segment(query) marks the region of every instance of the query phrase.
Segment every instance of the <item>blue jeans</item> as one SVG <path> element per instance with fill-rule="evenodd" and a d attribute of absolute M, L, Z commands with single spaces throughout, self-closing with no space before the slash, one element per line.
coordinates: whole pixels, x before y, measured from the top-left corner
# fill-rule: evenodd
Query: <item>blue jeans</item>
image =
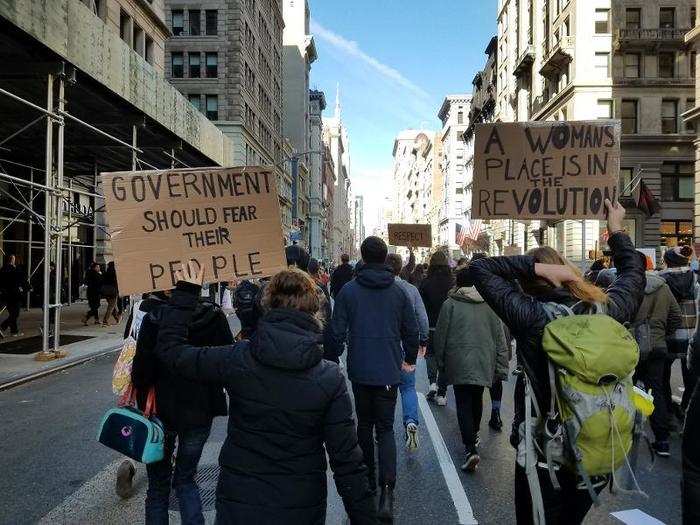
<path fill-rule="evenodd" d="M 149 525 L 167 525 L 169 521 L 168 509 L 171 484 L 177 495 L 181 518 L 183 525 L 204 525 L 204 520 L 199 489 L 194 479 L 204 446 L 209 436 L 211 424 L 182 432 L 166 431 L 164 447 L 164 459 L 159 462 L 147 465 L 148 485 L 145 507 L 145 522 Z M 176 438 L 178 443 L 174 469 L 172 464 Z"/>
<path fill-rule="evenodd" d="M 401 398 L 403 418 L 404 427 L 409 423 L 413 423 L 418 424 L 418 402 L 415 385 L 415 371 L 409 373 L 402 370 L 401 373 L 401 383 L 399 387 Z"/>

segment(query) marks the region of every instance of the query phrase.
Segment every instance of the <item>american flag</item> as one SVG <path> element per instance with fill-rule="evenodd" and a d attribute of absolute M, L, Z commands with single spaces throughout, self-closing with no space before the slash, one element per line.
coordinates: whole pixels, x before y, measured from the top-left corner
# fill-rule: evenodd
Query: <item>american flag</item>
<path fill-rule="evenodd" d="M 482 220 L 479 219 L 475 220 L 469 220 L 468 226 L 465 226 L 459 223 L 456 224 L 456 242 L 458 246 L 463 247 L 468 240 L 475 242 L 478 240 L 482 230 Z"/>
<path fill-rule="evenodd" d="M 468 238 L 474 241 L 477 241 L 482 230 L 482 219 L 477 219 L 475 220 L 470 220 L 470 226 L 467 235 Z"/>
<path fill-rule="evenodd" d="M 461 247 L 463 246 L 466 240 L 467 236 L 467 230 L 462 224 L 458 223 L 455 226 L 456 237 L 455 240 L 457 245 Z"/>

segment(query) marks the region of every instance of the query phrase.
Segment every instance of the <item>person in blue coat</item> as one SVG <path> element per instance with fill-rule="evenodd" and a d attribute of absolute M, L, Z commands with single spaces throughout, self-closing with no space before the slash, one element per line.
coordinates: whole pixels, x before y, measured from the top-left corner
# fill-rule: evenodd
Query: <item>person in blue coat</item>
<path fill-rule="evenodd" d="M 347 342 L 347 368 L 353 391 L 358 422 L 358 439 L 369 473 L 370 487 L 376 487 L 374 444 L 374 430 L 377 436 L 380 486 L 379 518 L 384 520 L 393 519 L 393 492 L 396 481 L 396 446 L 393 428 L 398 386 L 401 382 L 402 371 L 414 372 L 419 345 L 419 331 L 414 308 L 410 298 L 396 281 L 390 267 L 385 264 L 388 250 L 384 241 L 377 237 L 369 237 L 361 244 L 362 264 L 358 265 L 356 278 L 344 285 L 337 297 L 330 327 L 327 333 L 327 344 L 339 356 L 343 351 L 343 344 Z"/>

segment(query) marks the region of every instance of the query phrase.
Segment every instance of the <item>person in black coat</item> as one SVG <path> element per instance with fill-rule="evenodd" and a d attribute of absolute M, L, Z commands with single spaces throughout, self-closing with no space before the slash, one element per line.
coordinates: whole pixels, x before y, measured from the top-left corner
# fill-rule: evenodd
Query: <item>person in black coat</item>
<path fill-rule="evenodd" d="M 125 337 L 130 333 L 138 340 L 132 367 L 132 383 L 137 392 L 138 405 L 142 410 L 146 408 L 148 391 L 155 388 L 156 413 L 166 429 L 164 461 L 146 465 L 149 482 L 146 499 L 146 524 L 167 523 L 169 495 L 171 486 L 177 493 L 182 521 L 186 523 L 203 523 L 202 507 L 198 488 L 194 479 L 203 448 L 208 438 L 214 417 L 227 415 L 226 401 L 222 385 L 201 383 L 183 378 L 160 364 L 156 354 L 156 344 L 159 332 L 165 322 L 164 308 L 167 304 L 167 296 L 161 292 L 148 295 L 132 310 Z M 194 311 L 187 325 L 187 343 L 195 347 L 228 345 L 229 351 L 233 351 L 233 336 L 224 313 L 215 303 L 201 299 L 195 305 Z M 178 451 L 173 471 L 172 459 L 176 438 L 178 443 Z"/>
<path fill-rule="evenodd" d="M 9 255 L 5 264 L 0 271 L 0 294 L 7 310 L 8 316 L 0 326 L 0 330 L 5 330 L 9 328 L 12 335 L 17 336 L 24 335 L 19 332 L 18 321 L 21 307 L 22 297 L 28 288 L 26 277 L 16 265 L 16 259 L 14 255 Z"/>
<path fill-rule="evenodd" d="M 354 278 L 354 272 L 353 267 L 349 264 L 350 258 L 348 254 L 343 254 L 341 257 L 341 265 L 336 268 L 331 276 L 330 289 L 330 293 L 333 298 L 336 298 L 343 286 Z"/>
<path fill-rule="evenodd" d="M 89 307 L 88 311 L 83 319 L 83 324 L 87 326 L 91 318 L 95 318 L 95 324 L 100 324 L 99 314 L 99 310 L 101 299 L 101 291 L 103 279 L 103 275 L 99 263 L 93 262 L 90 269 L 86 272 L 85 279 L 85 284 L 87 287 L 87 298 Z"/>
<path fill-rule="evenodd" d="M 109 262 L 103 276 L 101 291 L 101 296 L 107 300 L 107 307 L 103 319 L 103 326 L 109 326 L 109 321 L 110 317 L 113 317 L 117 324 L 120 322 L 120 318 L 117 308 L 117 302 L 119 298 L 118 281 L 114 262 Z"/>
<path fill-rule="evenodd" d="M 336 486 L 352 524 L 376 524 L 373 500 L 357 440 L 351 402 L 339 365 L 323 359 L 321 327 L 315 316 L 321 304 L 314 282 L 297 268 L 277 273 L 265 288 L 263 302 L 267 311 L 260 321 L 252 339 L 225 346 L 197 348 L 187 342 L 187 330 L 196 306 L 203 274 L 192 263 L 183 272 L 168 308 L 163 308 L 156 353 L 170 371 L 190 380 L 224 385 L 230 400 L 228 434 L 219 456 L 220 474 L 217 490 L 217 524 L 321 524 L 325 522 L 327 487 L 326 452 L 335 476 Z"/>
<path fill-rule="evenodd" d="M 480 294 L 508 327 L 516 340 L 519 362 L 523 367 L 541 414 L 547 413 L 550 405 L 548 362 L 542 347 L 542 335 L 549 318 L 543 304 L 550 302 L 572 306 L 578 302 L 607 302 L 607 314 L 623 324 L 633 320 L 642 301 L 645 287 L 645 265 L 622 226 L 625 210 L 618 204 L 607 201 L 609 244 L 619 276 L 606 293 L 582 279 L 579 272 L 554 250 L 548 247 L 537 248 L 524 256 L 483 258 L 472 262 L 469 267 L 470 274 Z M 587 489 L 578 489 L 578 476 L 562 468 L 556 473 L 561 489 L 555 491 L 547 469 L 537 468 L 547 524 L 574 524 L 582 522 L 593 503 Z M 525 468 L 516 463 L 515 476 L 515 502 L 517 524 L 527 524 L 533 521 L 531 497 Z M 525 387 L 521 377 L 516 388 L 514 428 L 524 421 L 525 407 Z M 514 445 L 518 444 L 518 436 L 514 434 L 511 439 Z"/>
<path fill-rule="evenodd" d="M 448 259 L 444 252 L 438 251 L 431 256 L 426 277 L 419 285 L 419 290 L 425 306 L 429 321 L 429 337 L 426 355 L 427 374 L 430 386 L 426 398 L 430 401 L 436 400 L 440 406 L 446 406 L 446 397 L 447 387 L 444 378 L 440 378 L 433 350 L 433 342 L 435 330 L 443 303 L 447 300 L 448 294 L 455 284 L 454 276 L 448 264 Z"/>

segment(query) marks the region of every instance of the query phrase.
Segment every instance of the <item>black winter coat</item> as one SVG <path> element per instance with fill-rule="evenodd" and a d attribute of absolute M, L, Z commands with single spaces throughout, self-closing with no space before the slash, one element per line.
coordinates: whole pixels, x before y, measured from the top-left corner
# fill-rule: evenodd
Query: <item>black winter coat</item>
<path fill-rule="evenodd" d="M 221 384 L 207 384 L 183 378 L 162 365 L 156 356 L 156 346 L 159 330 L 163 323 L 164 308 L 167 303 L 152 296 L 141 302 L 140 309 L 148 313 L 143 320 L 138 334 L 137 347 L 132 368 L 132 382 L 138 393 L 139 407 L 144 408 L 147 394 L 151 386 L 155 386 L 157 414 L 167 429 L 179 431 L 210 425 L 214 417 L 227 415 L 226 398 Z M 200 300 L 187 326 L 187 342 L 194 347 L 232 345 L 234 341 L 226 316 L 218 306 L 211 302 Z M 229 346 L 229 351 L 233 352 L 233 347 Z"/>
<path fill-rule="evenodd" d="M 449 267 L 445 266 L 434 269 L 420 284 L 419 290 L 425 306 L 429 321 L 429 327 L 436 328 L 441 308 L 448 296 L 448 294 L 455 285 L 455 279 Z"/>
<path fill-rule="evenodd" d="M 346 283 L 350 282 L 353 279 L 354 275 L 353 267 L 349 264 L 340 264 L 334 271 L 331 277 L 330 286 L 330 292 L 332 297 L 335 298 Z"/>
<path fill-rule="evenodd" d="M 553 302 L 570 306 L 579 301 L 564 288 L 553 289 L 550 294 L 534 297 L 523 293 L 514 279 L 535 279 L 535 259 L 529 256 L 480 258 L 469 265 L 470 275 L 481 295 L 511 331 L 512 336 L 516 339 L 519 362 L 523 365 L 532 388 L 541 413 L 547 413 L 550 399 L 547 361 L 542 345 L 543 330 L 549 320 L 542 303 Z M 646 281 L 644 264 L 627 235 L 623 233 L 615 233 L 608 241 L 619 276 L 607 291 L 609 299 L 607 313 L 622 324 L 633 321 L 643 299 Z M 516 399 L 516 427 L 522 417 L 523 398 Z"/>
<path fill-rule="evenodd" d="M 85 283 L 87 287 L 87 297 L 95 297 L 99 298 L 101 293 L 101 288 L 103 281 L 103 274 L 92 269 L 89 269 L 85 275 Z"/>
<path fill-rule="evenodd" d="M 269 311 L 260 321 L 253 339 L 230 346 L 196 348 L 188 344 L 186 336 L 199 288 L 180 282 L 171 299 L 171 307 L 163 308 L 163 321 L 158 337 L 157 353 L 171 371 L 189 379 L 225 385 L 230 401 L 228 433 L 219 457 L 221 468 L 217 491 L 217 521 L 223 524 L 323 524 L 325 520 L 327 487 L 326 470 L 326 451 L 334 472 L 337 489 L 353 524 L 376 523 L 373 496 L 369 489 L 366 470 L 357 440 L 351 401 L 339 365 L 322 359 L 320 325 L 314 318 L 297 310 L 277 309 Z"/>
<path fill-rule="evenodd" d="M 26 277 L 22 271 L 18 267 L 7 264 L 0 269 L 0 294 L 3 301 L 10 302 L 16 302 L 20 301 L 24 293 L 28 288 Z"/>

